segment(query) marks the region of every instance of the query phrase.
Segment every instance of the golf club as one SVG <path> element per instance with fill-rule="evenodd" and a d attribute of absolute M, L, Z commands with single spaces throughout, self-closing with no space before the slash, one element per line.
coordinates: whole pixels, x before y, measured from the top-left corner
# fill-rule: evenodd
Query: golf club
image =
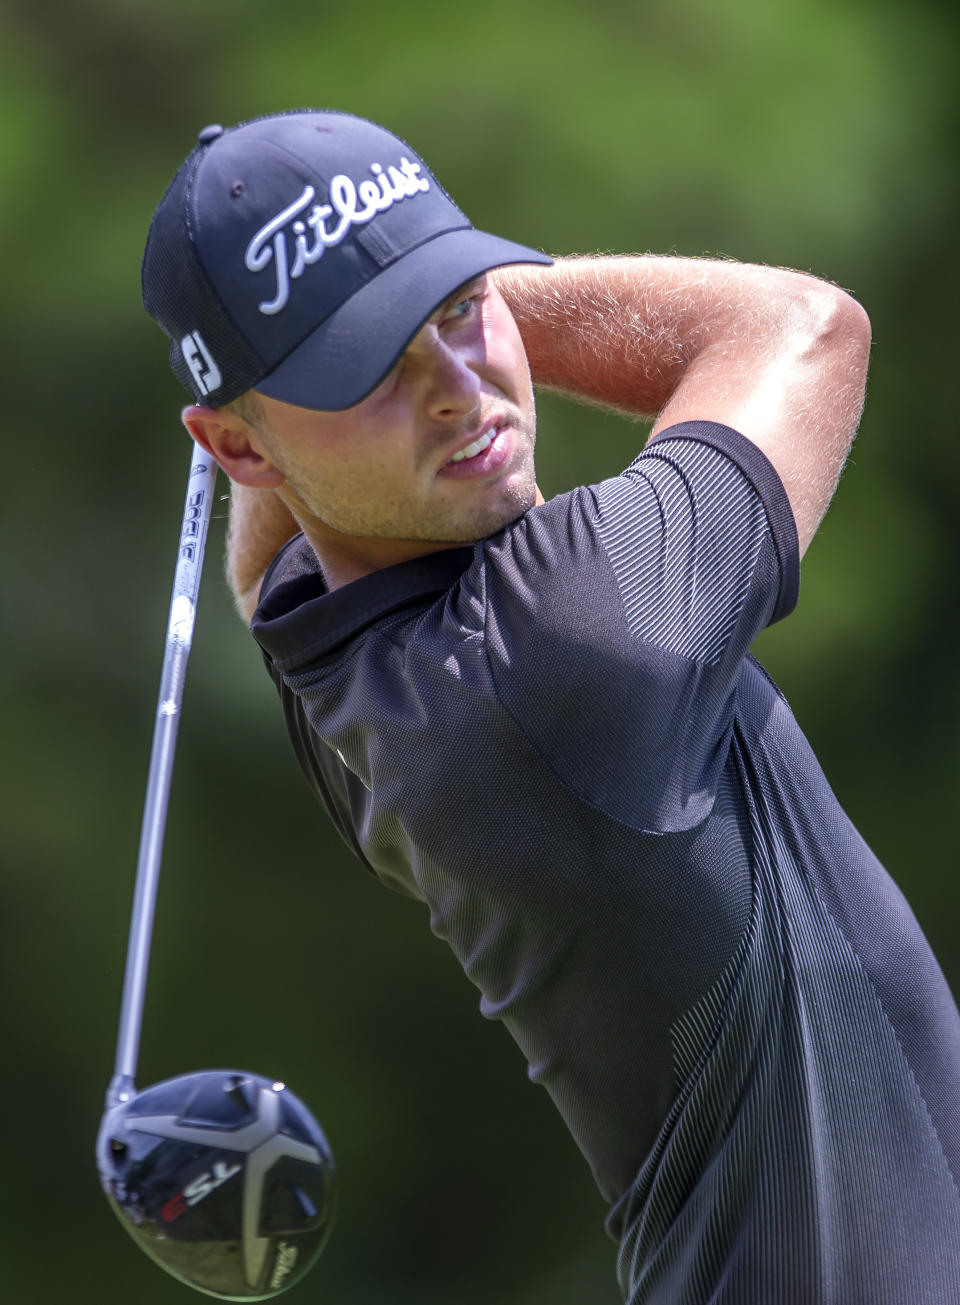
<path fill-rule="evenodd" d="M 137 1091 L 135 1080 L 154 915 L 177 732 L 217 470 L 214 461 L 197 445 L 191 462 L 165 646 L 143 817 L 114 1069 L 96 1144 L 97 1171 L 111 1207 L 141 1248 L 173 1276 L 204 1293 L 232 1301 L 268 1299 L 297 1282 L 316 1260 L 329 1234 L 335 1203 L 333 1158 L 326 1138 L 307 1108 L 281 1082 L 238 1070 L 211 1070 L 188 1073 Z"/>

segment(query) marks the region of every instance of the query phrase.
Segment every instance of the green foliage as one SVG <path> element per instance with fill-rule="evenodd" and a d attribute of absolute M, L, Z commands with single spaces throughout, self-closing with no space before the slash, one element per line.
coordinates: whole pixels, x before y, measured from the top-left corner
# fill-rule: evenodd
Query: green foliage
<path fill-rule="evenodd" d="M 710 252 L 810 269 L 852 288 L 872 315 L 877 339 L 871 395 L 859 444 L 807 565 L 798 614 L 761 637 L 758 651 L 786 689 L 840 797 L 911 899 L 956 990 L 960 987 L 960 912 L 950 814 L 960 770 L 954 653 L 956 456 L 949 388 L 956 197 L 956 20 L 953 8 L 834 0 L 650 0 L 491 0 L 473 8 L 430 0 L 335 5 L 323 0 L 91 0 L 85 5 L 13 1 L 0 16 L 0 140 L 7 420 L 4 603 L 6 1066 L 16 1097 L 10 1164 L 19 1194 L 7 1228 L 9 1299 L 169 1302 L 190 1298 L 143 1259 L 115 1225 L 96 1189 L 91 1148 L 110 1068 L 153 705 L 188 451 L 162 337 L 139 309 L 138 265 L 149 214 L 201 125 L 299 105 L 330 105 L 380 119 L 416 144 L 475 223 L 559 253 L 599 249 Z M 184 716 L 147 1011 L 141 1081 L 222 1063 L 278 1074 L 314 1105 L 337 1149 L 344 1183 L 340 1222 L 322 1266 L 290 1298 L 359 1305 L 613 1303 L 613 1257 L 589 1174 L 505 1033 L 476 1018 L 476 996 L 414 906 L 376 889 L 336 843 L 296 772 L 256 650 L 237 624 L 216 566 L 224 523 L 215 526 Z M 619 470 L 643 441 L 643 428 L 545 396 L 541 409 L 540 476 L 548 493 Z"/>

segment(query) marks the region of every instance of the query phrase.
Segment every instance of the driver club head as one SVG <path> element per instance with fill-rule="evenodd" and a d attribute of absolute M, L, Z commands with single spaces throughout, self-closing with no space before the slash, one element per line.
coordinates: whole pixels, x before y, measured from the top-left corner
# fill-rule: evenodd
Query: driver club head
<path fill-rule="evenodd" d="M 307 1108 L 285 1085 L 255 1074 L 228 1070 L 192 1072 L 154 1085 L 108 1107 L 101 1122 L 96 1149 L 101 1184 L 115 1213 L 141 1248 L 172 1275 L 193 1288 L 227 1301 L 267 1300 L 300 1280 L 323 1250 L 336 1208 L 334 1160 L 325 1136 Z"/>

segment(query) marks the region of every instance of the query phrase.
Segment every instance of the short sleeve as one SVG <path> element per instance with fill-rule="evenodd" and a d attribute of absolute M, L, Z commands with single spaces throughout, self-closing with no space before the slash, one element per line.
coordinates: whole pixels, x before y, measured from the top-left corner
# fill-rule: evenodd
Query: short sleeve
<path fill-rule="evenodd" d="M 736 431 L 700 421 L 664 430 L 620 476 L 550 501 L 485 546 L 486 646 L 499 699 L 550 766 L 580 798 L 635 826 L 662 833 L 693 826 L 712 810 L 718 775 L 728 749 L 740 673 L 754 636 L 769 622 L 787 614 L 796 602 L 799 572 L 796 530 L 785 491 L 765 455 Z"/>
<path fill-rule="evenodd" d="M 757 573 L 764 544 L 772 545 L 777 564 L 769 578 L 777 587 L 769 618 L 772 622 L 788 614 L 795 605 L 800 581 L 796 527 L 781 482 L 760 449 L 731 429 L 703 421 L 671 427 L 646 448 L 623 475 L 598 486 L 599 531 L 616 577 L 631 632 L 699 661 L 716 662 L 732 637 Z"/>

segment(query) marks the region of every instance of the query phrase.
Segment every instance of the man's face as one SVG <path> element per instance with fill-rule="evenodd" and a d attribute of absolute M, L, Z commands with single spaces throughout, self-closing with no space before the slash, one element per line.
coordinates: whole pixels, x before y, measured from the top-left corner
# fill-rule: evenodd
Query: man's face
<path fill-rule="evenodd" d="M 354 407 L 340 412 L 318 412 L 260 396 L 266 420 L 258 430 L 270 460 L 286 478 L 279 492 L 310 537 L 384 541 L 375 548 L 381 566 L 410 554 L 403 541 L 473 541 L 495 532 L 527 510 L 536 500 L 534 467 L 535 412 L 530 373 L 518 329 L 502 297 L 487 277 L 481 277 L 451 296 L 423 326 L 393 369 L 370 395 Z M 399 543 L 396 558 L 387 540 Z"/>

